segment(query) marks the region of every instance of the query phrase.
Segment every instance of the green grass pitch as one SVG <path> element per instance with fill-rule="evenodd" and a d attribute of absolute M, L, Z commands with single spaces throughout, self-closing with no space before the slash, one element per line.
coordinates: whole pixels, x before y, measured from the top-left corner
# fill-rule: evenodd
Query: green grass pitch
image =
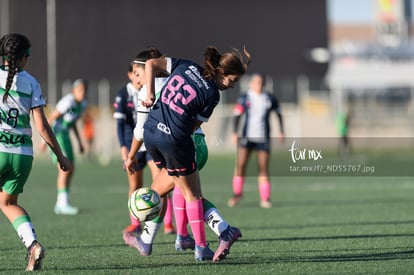
<path fill-rule="evenodd" d="M 409 177 L 272 177 L 272 199 L 274 207 L 270 209 L 261 209 L 258 205 L 258 195 L 256 177 L 246 179 L 244 199 L 237 208 L 227 208 L 227 201 L 231 194 L 231 179 L 233 171 L 234 155 L 210 155 L 208 163 L 201 173 L 204 195 L 215 203 L 225 218 L 233 225 L 241 228 L 243 236 L 232 248 L 226 260 L 218 263 L 207 262 L 196 263 L 191 251 L 176 252 L 174 248 L 175 236 L 160 234 L 156 237 L 152 256 L 142 257 L 133 249 L 124 245 L 121 234 L 122 230 L 129 222 L 127 211 L 127 180 L 119 161 L 114 160 L 108 166 L 101 166 L 95 162 L 79 159 L 73 182 L 71 201 L 82 210 L 78 216 L 57 216 L 53 212 L 56 195 L 55 182 L 56 170 L 50 161 L 36 159 L 30 178 L 19 202 L 28 210 L 36 229 L 39 241 L 45 246 L 47 254 L 43 264 L 43 273 L 48 274 L 289 274 L 414 274 L 414 179 Z M 25 250 L 9 222 L 1 214 L 0 219 L 0 273 L 9 274 L 23 273 L 25 262 Z M 217 237 L 206 227 L 207 238 L 213 251 L 217 246 Z M 148 185 L 149 174 L 147 170 L 146 177 Z"/>

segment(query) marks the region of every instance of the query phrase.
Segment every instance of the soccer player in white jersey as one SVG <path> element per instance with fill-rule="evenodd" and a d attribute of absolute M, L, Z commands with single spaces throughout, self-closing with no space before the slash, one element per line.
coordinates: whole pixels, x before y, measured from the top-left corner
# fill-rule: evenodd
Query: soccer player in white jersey
<path fill-rule="evenodd" d="M 270 150 L 270 115 L 272 111 L 276 113 L 278 117 L 280 126 L 280 138 L 283 143 L 284 136 L 283 121 L 279 103 L 273 95 L 264 91 L 265 79 L 264 75 L 256 73 L 252 77 L 250 81 L 250 88 L 246 93 L 239 97 L 234 109 L 234 116 L 233 141 L 238 144 L 237 154 L 232 186 L 233 188 L 233 197 L 228 201 L 228 205 L 232 207 L 236 206 L 242 198 L 247 163 L 252 152 L 257 150 L 257 159 L 259 171 L 258 174 L 258 185 L 260 200 L 260 207 L 269 209 L 272 205 L 270 201 L 271 187 L 268 170 Z M 240 137 L 238 137 L 239 123 L 242 115 L 246 115 Z"/>
<path fill-rule="evenodd" d="M 117 122 L 117 133 L 122 161 L 125 163 L 130 149 L 133 137 L 133 134 L 136 123 L 138 99 L 142 85 L 137 81 L 133 71 L 133 63 L 128 66 L 128 74 L 129 82 L 117 92 L 114 103 L 114 117 Z M 144 168 L 148 165 L 153 178 L 157 174 L 159 170 L 153 162 L 151 157 L 144 149 L 136 154 L 137 163 L 134 168 L 136 173 L 127 173 L 129 189 L 128 190 L 128 198 L 136 189 L 143 187 Z M 123 230 L 123 239 L 127 245 L 131 245 L 130 241 L 135 235 L 139 235 L 141 231 L 140 221 L 130 214 L 130 225 Z M 164 219 L 164 232 L 167 234 L 172 234 L 176 232 L 172 222 L 172 206 L 170 206 L 170 215 Z M 154 54 L 161 56 L 161 53 L 154 52 Z"/>
<path fill-rule="evenodd" d="M 32 223 L 27 211 L 18 204 L 18 197 L 21 193 L 32 168 L 33 157 L 32 132 L 30 121 L 30 112 L 35 125 L 40 135 L 56 155 L 62 171 L 71 170 L 71 163 L 63 154 L 45 116 L 44 109 L 45 102 L 37 80 L 24 70 L 30 51 L 30 42 L 26 37 L 20 34 L 12 33 L 1 37 L 0 42 L 0 55 L 3 61 L 0 70 L 0 208 L 4 214 L 13 226 L 21 240 L 28 249 L 26 271 L 38 270 L 41 266 L 41 262 L 45 255 L 45 249 L 37 240 L 36 234 Z"/>
<path fill-rule="evenodd" d="M 69 194 L 70 184 L 74 171 L 74 163 L 75 159 L 70 134 L 70 130 L 73 130 L 79 146 L 80 153 L 84 153 L 84 148 L 77 128 L 76 123 L 81 117 L 86 109 L 87 105 L 86 95 L 87 89 L 87 81 L 84 79 L 76 79 L 72 85 L 72 92 L 62 97 L 58 102 L 55 109 L 49 116 L 48 120 L 51 125 L 59 143 L 66 157 L 71 160 L 73 167 L 67 171 L 58 170 L 57 183 L 57 199 L 54 210 L 56 214 L 67 215 L 78 215 L 79 209 L 69 204 Z M 52 154 L 53 161 L 56 162 L 56 156 Z"/>

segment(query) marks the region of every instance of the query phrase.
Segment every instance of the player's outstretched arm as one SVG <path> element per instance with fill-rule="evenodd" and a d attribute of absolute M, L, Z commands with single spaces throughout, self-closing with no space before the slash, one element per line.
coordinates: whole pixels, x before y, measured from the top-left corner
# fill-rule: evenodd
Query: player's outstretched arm
<path fill-rule="evenodd" d="M 150 107 L 154 104 L 155 100 L 155 78 L 158 72 L 163 72 L 163 73 L 167 72 L 167 60 L 163 57 L 159 58 L 155 58 L 147 60 L 145 64 L 145 77 L 147 89 L 147 94 L 146 98 L 142 103 L 142 105 L 146 107 Z"/>

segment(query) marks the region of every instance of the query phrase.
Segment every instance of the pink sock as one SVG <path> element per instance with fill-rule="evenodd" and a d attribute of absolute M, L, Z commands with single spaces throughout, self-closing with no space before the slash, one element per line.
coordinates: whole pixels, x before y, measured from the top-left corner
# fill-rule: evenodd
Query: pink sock
<path fill-rule="evenodd" d="M 198 200 L 191 202 L 186 202 L 186 210 L 190 226 L 195 240 L 195 244 L 198 246 L 206 247 L 206 237 L 204 227 L 204 220 L 202 199 L 198 199 Z"/>
<path fill-rule="evenodd" d="M 183 236 L 188 236 L 188 231 L 187 226 L 188 222 L 186 210 L 186 203 L 181 191 L 178 187 L 175 187 L 173 193 L 173 205 L 174 213 L 176 224 L 176 230 L 178 235 Z"/>
<path fill-rule="evenodd" d="M 233 194 L 237 196 L 241 196 L 243 192 L 244 178 L 240 176 L 234 176 L 233 179 Z"/>
<path fill-rule="evenodd" d="M 264 183 L 259 183 L 258 189 L 259 189 L 260 200 L 264 201 L 268 201 L 270 199 L 271 187 L 270 182 L 262 182 Z"/>
<path fill-rule="evenodd" d="M 167 206 L 163 222 L 165 223 L 163 224 L 172 224 L 173 209 L 173 205 L 172 200 L 170 196 L 171 195 L 167 195 L 167 201 L 166 199 L 167 205 Z"/>
<path fill-rule="evenodd" d="M 130 220 L 132 225 L 136 225 L 139 226 L 140 225 L 140 221 L 134 217 L 134 216 L 130 214 Z"/>

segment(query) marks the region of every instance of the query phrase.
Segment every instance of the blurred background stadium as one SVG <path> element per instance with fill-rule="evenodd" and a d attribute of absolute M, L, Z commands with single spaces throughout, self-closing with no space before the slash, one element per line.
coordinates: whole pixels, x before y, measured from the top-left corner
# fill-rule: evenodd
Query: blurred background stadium
<path fill-rule="evenodd" d="M 338 135 L 335 123 L 338 114 L 349 112 L 352 116 L 350 133 L 351 137 L 412 137 L 414 133 L 414 54 L 412 8 L 411 0 L 376 0 L 344 1 L 357 13 L 360 4 L 369 5 L 369 20 L 365 22 L 339 22 L 332 20 L 333 0 L 298 0 L 280 1 L 264 0 L 257 2 L 243 0 L 217 1 L 198 1 L 182 0 L 178 2 L 158 0 L 150 1 L 126 0 L 117 1 L 105 0 L 75 0 L 67 1 L 45 0 L 0 0 L 0 29 L 1 35 L 11 32 L 19 32 L 28 36 L 32 43 L 32 53 L 27 69 L 39 80 L 48 102 L 48 109 L 53 108 L 59 98 L 70 91 L 71 82 L 80 77 L 88 79 L 90 83 L 88 98 L 91 106 L 96 134 L 94 149 L 106 159 L 119 155 L 114 122 L 112 118 L 112 104 L 115 94 L 127 81 L 127 67 L 132 58 L 145 46 L 156 45 L 165 55 L 191 59 L 202 63 L 203 51 L 209 45 L 214 45 L 224 52 L 234 47 L 239 48 L 246 46 L 253 56 L 249 72 L 258 71 L 267 74 L 267 89 L 278 97 L 281 103 L 288 137 L 334 137 Z M 236 99 L 247 87 L 247 76 L 233 90 L 222 93 L 222 102 L 209 122 L 204 127 L 210 152 L 231 151 L 235 149 L 230 140 L 232 109 Z M 278 127 L 274 118 L 273 135 L 277 137 Z"/>

